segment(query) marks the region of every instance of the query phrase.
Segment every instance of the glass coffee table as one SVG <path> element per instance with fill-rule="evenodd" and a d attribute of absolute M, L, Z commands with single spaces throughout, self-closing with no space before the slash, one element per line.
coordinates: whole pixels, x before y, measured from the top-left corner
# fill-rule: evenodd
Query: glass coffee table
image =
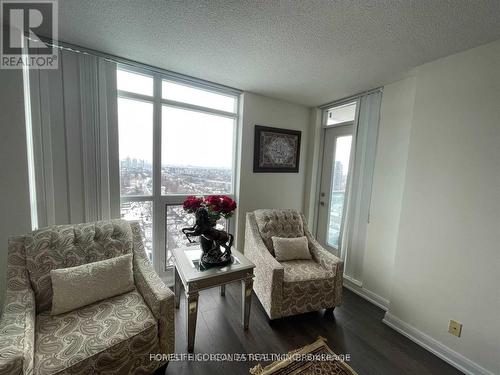
<path fill-rule="evenodd" d="M 199 291 L 205 289 L 215 287 L 219 287 L 221 296 L 225 296 L 225 285 L 232 282 L 240 281 L 242 286 L 242 322 L 244 330 L 248 329 L 254 273 L 253 272 L 255 265 L 242 254 L 236 250 L 232 250 L 234 261 L 232 264 L 221 267 L 216 267 L 205 269 L 200 264 L 201 249 L 197 246 L 195 247 L 179 248 L 173 250 L 175 269 L 175 307 L 179 308 L 181 289 L 183 286 L 186 298 L 187 314 L 187 349 L 189 353 L 193 353 L 196 327 Z"/>

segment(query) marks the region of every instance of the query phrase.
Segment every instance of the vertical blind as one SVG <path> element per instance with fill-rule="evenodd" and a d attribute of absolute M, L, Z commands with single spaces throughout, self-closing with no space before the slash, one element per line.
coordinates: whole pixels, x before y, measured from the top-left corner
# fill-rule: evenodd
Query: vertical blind
<path fill-rule="evenodd" d="M 116 93 L 116 64 L 101 57 L 64 50 L 59 51 L 59 70 L 31 70 L 30 76 L 33 134 L 33 141 L 38 222 L 40 227 L 54 224 L 77 223 L 119 217 L 119 186 Z"/>
<path fill-rule="evenodd" d="M 360 97 L 358 117 L 353 136 L 353 145 L 356 145 L 351 150 L 351 162 L 347 192 L 346 212 L 344 222 L 341 244 L 341 252 L 345 262 L 345 275 L 361 283 L 362 272 L 366 243 L 366 238 L 369 216 L 373 176 L 375 161 L 382 92 L 376 91 Z"/>

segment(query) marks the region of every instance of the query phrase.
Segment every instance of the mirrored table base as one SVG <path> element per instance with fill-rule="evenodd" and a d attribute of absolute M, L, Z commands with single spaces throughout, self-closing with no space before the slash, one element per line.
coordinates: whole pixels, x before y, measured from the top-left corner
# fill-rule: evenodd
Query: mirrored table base
<path fill-rule="evenodd" d="M 219 287 L 221 296 L 225 296 L 225 285 L 232 282 L 240 281 L 242 288 L 241 294 L 242 308 L 241 316 L 243 328 L 247 330 L 249 326 L 249 322 L 253 284 L 253 268 L 240 270 L 234 272 L 222 273 L 214 275 L 206 279 L 201 283 L 197 281 L 185 282 L 176 263 L 175 270 L 175 284 L 174 288 L 175 296 L 175 306 L 178 310 L 180 303 L 181 289 L 184 289 L 186 299 L 187 329 L 187 349 L 189 353 L 193 353 L 194 347 L 198 307 L 199 291 L 203 289 L 207 289 L 213 287 Z"/>

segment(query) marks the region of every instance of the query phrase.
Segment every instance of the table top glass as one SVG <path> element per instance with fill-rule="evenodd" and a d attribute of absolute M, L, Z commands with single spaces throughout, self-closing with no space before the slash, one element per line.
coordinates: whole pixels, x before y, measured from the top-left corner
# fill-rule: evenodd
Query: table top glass
<path fill-rule="evenodd" d="M 219 275 L 253 268 L 256 266 L 241 253 L 234 249 L 231 250 L 234 261 L 230 264 L 222 267 L 213 267 L 205 269 L 200 265 L 200 257 L 202 253 L 201 249 L 197 246 L 193 247 L 178 248 L 173 250 L 174 260 L 175 266 L 186 282 L 208 278 Z"/>

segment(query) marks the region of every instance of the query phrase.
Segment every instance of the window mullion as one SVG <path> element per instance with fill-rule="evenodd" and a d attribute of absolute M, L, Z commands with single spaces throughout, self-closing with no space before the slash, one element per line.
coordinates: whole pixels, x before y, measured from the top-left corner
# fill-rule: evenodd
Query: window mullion
<path fill-rule="evenodd" d="M 161 130 L 161 79 L 155 74 L 153 85 L 153 166 L 153 223 L 154 227 L 153 234 L 153 262 L 156 272 L 161 275 L 164 271 L 164 248 L 165 248 L 163 235 L 165 224 L 164 216 L 162 204 L 160 199 L 161 193 Z"/>
<path fill-rule="evenodd" d="M 202 106 L 181 102 L 166 99 L 162 99 L 162 103 L 166 106 L 177 108 L 194 111 L 228 118 L 237 118 L 238 114 Z"/>
<path fill-rule="evenodd" d="M 130 195 L 132 196 L 126 196 L 126 195 L 120 197 L 121 202 L 137 202 L 152 201 L 154 197 L 150 196 L 136 196 Z"/>
<path fill-rule="evenodd" d="M 154 99 L 152 97 L 140 94 L 125 91 L 119 90 L 118 89 L 117 96 L 119 98 L 123 98 L 135 100 L 145 102 L 151 103 Z"/>

